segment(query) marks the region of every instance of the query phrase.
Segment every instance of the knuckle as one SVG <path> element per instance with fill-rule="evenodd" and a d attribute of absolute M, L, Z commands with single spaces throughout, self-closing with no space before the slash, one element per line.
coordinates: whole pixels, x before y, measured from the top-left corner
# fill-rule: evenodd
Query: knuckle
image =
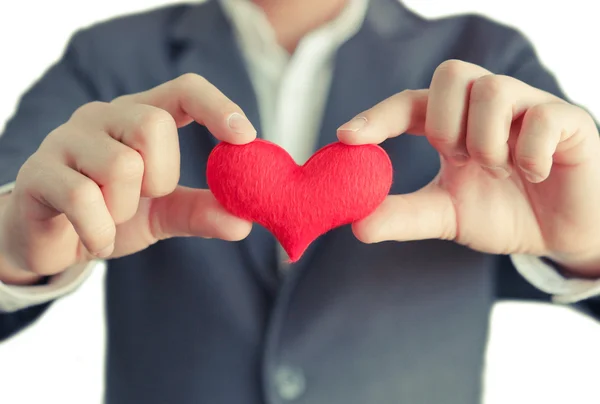
<path fill-rule="evenodd" d="M 39 153 L 35 153 L 29 157 L 23 164 L 18 171 L 16 179 L 18 183 L 28 182 L 27 181 L 31 176 L 35 172 L 39 171 Z"/>
<path fill-rule="evenodd" d="M 440 76 L 444 78 L 450 79 L 454 79 L 461 76 L 465 74 L 467 63 L 460 60 L 452 59 L 443 62 L 439 65 L 434 74 L 436 76 Z"/>
<path fill-rule="evenodd" d="M 589 133 L 598 133 L 598 127 L 596 122 L 593 116 L 588 111 L 581 107 L 577 106 L 575 107 L 577 112 L 578 111 L 580 117 L 580 121 L 582 125 L 583 128 L 589 128 Z"/>
<path fill-rule="evenodd" d="M 202 76 L 195 73 L 185 73 L 176 79 L 177 84 L 185 89 L 191 87 L 199 87 L 209 82 Z"/>
<path fill-rule="evenodd" d="M 85 118 L 95 114 L 101 113 L 105 111 L 109 104 L 104 102 L 98 101 L 94 101 L 83 105 L 76 109 L 72 116 L 72 119 L 77 119 L 75 118 L 81 117 Z"/>
<path fill-rule="evenodd" d="M 67 127 L 68 123 L 64 123 L 55 129 L 50 132 L 41 143 L 40 148 L 44 149 L 47 147 L 53 148 L 58 146 L 62 144 L 67 132 Z"/>
<path fill-rule="evenodd" d="M 35 187 L 38 182 L 46 177 L 48 172 L 48 165 L 44 163 L 47 161 L 47 157 L 41 157 L 39 152 L 36 152 L 26 160 L 24 164 L 20 168 L 17 174 L 16 179 L 14 194 L 22 194 L 15 191 L 28 190 Z"/>
<path fill-rule="evenodd" d="M 166 128 L 167 130 L 176 128 L 176 124 L 174 118 L 166 111 L 158 108 L 146 106 L 142 106 L 136 118 L 135 126 L 132 132 L 132 139 L 136 145 L 142 147 L 146 145 L 146 140 L 148 137 L 161 136 Z"/>
<path fill-rule="evenodd" d="M 406 89 L 398 93 L 394 96 L 400 98 L 414 99 L 419 97 L 423 94 L 422 90 L 408 89 Z"/>
<path fill-rule="evenodd" d="M 135 94 L 124 94 L 126 95 L 122 95 L 115 98 L 109 103 L 112 105 L 118 105 L 130 103 L 131 101 L 135 96 Z"/>
<path fill-rule="evenodd" d="M 65 196 L 68 206 L 80 208 L 88 207 L 103 201 L 103 195 L 96 183 L 90 180 L 81 180 L 76 183 L 71 185 L 67 191 Z"/>
<path fill-rule="evenodd" d="M 125 143 L 129 146 L 143 154 L 150 148 L 157 144 L 161 144 L 160 137 L 165 136 L 165 132 L 171 132 L 176 133 L 176 126 L 173 117 L 167 112 L 157 108 L 152 107 L 140 106 L 140 109 L 134 119 L 134 123 L 126 130 L 126 139 Z"/>
<path fill-rule="evenodd" d="M 153 107 L 146 107 L 142 112 L 141 110 L 138 120 L 138 126 L 142 128 L 151 129 L 151 130 L 157 127 L 160 127 L 166 124 L 170 124 L 175 125 L 175 121 L 171 115 L 166 111 L 162 109 Z"/>
<path fill-rule="evenodd" d="M 45 137 L 41 143 L 37 153 L 45 157 L 42 158 L 54 160 L 62 159 L 70 148 L 70 146 L 81 141 L 82 135 L 86 134 L 85 129 L 81 129 L 77 127 L 78 125 L 69 121 L 62 124 L 53 130 Z"/>
<path fill-rule="evenodd" d="M 510 79 L 505 76 L 489 74 L 478 79 L 473 83 L 471 91 L 471 102 L 486 102 L 498 100 L 504 100 L 508 98 L 508 91 Z"/>
<path fill-rule="evenodd" d="M 581 106 L 572 104 L 567 104 L 569 108 L 571 108 L 573 112 L 573 115 L 577 117 L 585 120 L 589 120 L 593 122 L 595 122 L 592 116 L 586 109 Z"/>
<path fill-rule="evenodd" d="M 144 163 L 143 159 L 139 153 L 132 149 L 128 148 L 115 153 L 108 167 L 110 180 L 138 181 L 144 175 Z"/>
<path fill-rule="evenodd" d="M 553 113 L 550 107 L 546 105 L 535 105 L 528 110 L 525 115 L 525 119 L 531 123 L 539 127 L 545 128 L 549 128 L 551 126 L 553 118 Z"/>

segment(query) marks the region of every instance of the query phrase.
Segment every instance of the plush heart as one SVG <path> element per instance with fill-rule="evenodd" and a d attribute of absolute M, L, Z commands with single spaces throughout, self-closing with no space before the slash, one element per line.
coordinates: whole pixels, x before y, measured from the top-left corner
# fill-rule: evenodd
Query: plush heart
<path fill-rule="evenodd" d="M 369 215 L 388 195 L 392 182 L 393 172 L 391 162 L 386 152 L 377 145 L 350 146 L 337 142 L 324 147 L 318 151 L 302 166 L 297 165 L 285 150 L 273 143 L 258 139 L 246 145 L 236 145 L 221 143 L 215 147 L 208 159 L 207 170 L 208 185 L 214 196 L 230 213 L 243 219 L 261 224 L 277 238 L 287 253 L 291 262 L 296 262 L 315 239 L 331 229 L 357 221 Z"/>

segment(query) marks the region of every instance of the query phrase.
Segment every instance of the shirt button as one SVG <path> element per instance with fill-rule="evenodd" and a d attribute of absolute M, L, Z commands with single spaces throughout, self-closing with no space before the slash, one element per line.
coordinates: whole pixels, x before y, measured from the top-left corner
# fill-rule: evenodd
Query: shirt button
<path fill-rule="evenodd" d="M 297 399 L 306 391 L 306 381 L 302 371 L 299 369 L 286 366 L 282 366 L 276 371 L 274 379 L 276 388 L 279 395 L 282 399 L 290 401 Z"/>

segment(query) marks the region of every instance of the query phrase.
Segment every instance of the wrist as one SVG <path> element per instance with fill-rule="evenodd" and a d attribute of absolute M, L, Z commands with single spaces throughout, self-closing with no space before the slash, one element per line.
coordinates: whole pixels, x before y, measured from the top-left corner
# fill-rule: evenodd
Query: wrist
<path fill-rule="evenodd" d="M 17 285 L 21 286 L 38 284 L 44 277 L 30 272 L 25 270 L 19 269 L 10 263 L 0 253 L 0 282 L 7 285 Z"/>

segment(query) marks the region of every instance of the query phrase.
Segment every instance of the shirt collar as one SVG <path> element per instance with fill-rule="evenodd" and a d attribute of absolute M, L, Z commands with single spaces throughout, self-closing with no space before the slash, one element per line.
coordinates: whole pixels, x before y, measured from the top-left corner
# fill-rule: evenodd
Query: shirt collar
<path fill-rule="evenodd" d="M 219 0 L 227 17 L 233 26 L 240 45 L 246 52 L 268 53 L 276 47 L 280 48 L 277 42 L 275 33 L 262 9 L 250 0 Z M 332 46 L 337 47 L 350 38 L 359 30 L 364 21 L 368 6 L 369 0 L 349 0 L 347 5 L 337 17 L 308 34 L 307 36 L 321 36 Z"/>
<path fill-rule="evenodd" d="M 216 52 L 220 52 L 225 44 L 240 42 L 231 36 L 236 28 L 232 28 L 233 20 L 224 6 L 226 2 L 233 1 L 249 3 L 249 0 L 211 0 L 195 4 L 187 4 L 172 8 L 171 23 L 167 26 L 169 44 L 176 47 L 180 53 L 192 46 L 202 46 L 206 49 L 210 49 Z M 349 5 L 336 19 L 343 21 L 349 17 L 343 17 L 346 13 L 352 15 L 356 12 L 359 16 L 350 17 L 351 20 L 355 19 L 356 26 L 341 24 L 346 26 L 350 32 L 346 32 L 347 38 L 353 37 L 351 30 L 358 29 L 368 35 L 375 35 L 384 41 L 402 35 L 409 35 L 422 29 L 427 21 L 408 9 L 398 0 L 350 0 Z M 327 29 L 327 25 L 336 25 L 334 21 L 319 29 Z M 355 7 L 358 11 L 346 11 Z M 234 21 L 242 21 L 244 18 L 239 18 Z M 249 5 L 256 7 L 253 3 Z M 345 37 L 342 32 L 341 37 Z"/>

